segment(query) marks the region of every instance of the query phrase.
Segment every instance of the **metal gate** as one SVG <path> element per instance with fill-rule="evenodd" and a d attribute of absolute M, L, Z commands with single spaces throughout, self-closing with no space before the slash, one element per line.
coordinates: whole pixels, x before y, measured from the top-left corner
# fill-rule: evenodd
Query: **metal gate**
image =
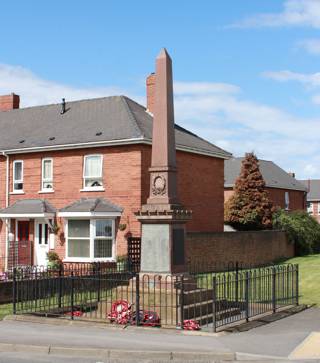
<path fill-rule="evenodd" d="M 8 248 L 7 267 L 10 271 L 13 267 L 25 266 L 29 266 L 33 264 L 33 245 L 32 241 L 26 240 L 23 240 L 19 241 L 9 241 Z"/>
<path fill-rule="evenodd" d="M 141 238 L 139 237 L 129 237 L 128 240 L 128 255 L 129 261 L 133 269 L 133 271 L 138 272 L 140 271 L 141 255 Z"/>

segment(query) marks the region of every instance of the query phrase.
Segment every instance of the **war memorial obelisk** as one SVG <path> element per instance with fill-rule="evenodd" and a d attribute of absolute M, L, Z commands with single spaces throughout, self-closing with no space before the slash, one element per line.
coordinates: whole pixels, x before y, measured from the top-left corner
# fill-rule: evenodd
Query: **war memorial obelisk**
<path fill-rule="evenodd" d="M 155 95 L 153 121 L 152 152 L 152 158 L 150 171 L 150 191 L 148 201 L 136 214 L 137 218 L 142 224 L 141 257 L 141 272 L 160 274 L 171 274 L 185 272 L 186 268 L 185 257 L 185 246 L 186 222 L 192 217 L 192 212 L 184 208 L 179 202 L 177 186 L 176 151 L 175 140 L 174 115 L 172 61 L 166 49 L 162 49 L 156 60 L 155 87 Z"/>

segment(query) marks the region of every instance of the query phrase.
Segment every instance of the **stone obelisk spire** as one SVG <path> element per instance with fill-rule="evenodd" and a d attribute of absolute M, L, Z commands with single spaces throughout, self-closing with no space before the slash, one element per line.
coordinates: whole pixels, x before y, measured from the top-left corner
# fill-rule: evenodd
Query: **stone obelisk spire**
<path fill-rule="evenodd" d="M 183 208 L 178 199 L 177 186 L 176 152 L 175 139 L 173 94 L 172 61 L 166 50 L 162 49 L 156 60 L 155 91 L 152 149 L 152 161 L 150 169 L 150 193 L 147 202 L 136 214 L 137 218 L 142 224 L 141 259 L 141 272 L 170 273 L 183 272 L 185 268 L 185 224 L 192 217 L 192 212 Z"/>
<path fill-rule="evenodd" d="M 150 170 L 150 195 L 146 204 L 157 206 L 156 210 L 166 210 L 174 208 L 178 206 L 177 186 L 176 175 L 176 152 L 175 141 L 174 118 L 173 88 L 172 69 L 172 61 L 166 49 L 162 49 L 156 60 L 155 91 L 154 115 L 153 122 L 152 161 Z"/>

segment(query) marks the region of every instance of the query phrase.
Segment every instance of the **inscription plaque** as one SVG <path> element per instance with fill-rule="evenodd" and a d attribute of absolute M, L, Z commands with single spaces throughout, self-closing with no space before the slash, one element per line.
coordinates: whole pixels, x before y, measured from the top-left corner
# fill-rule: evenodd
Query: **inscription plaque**
<path fill-rule="evenodd" d="M 173 265 L 184 265 L 185 263 L 185 230 L 181 228 L 179 229 L 173 229 L 172 233 L 173 239 L 172 243 L 173 257 Z"/>

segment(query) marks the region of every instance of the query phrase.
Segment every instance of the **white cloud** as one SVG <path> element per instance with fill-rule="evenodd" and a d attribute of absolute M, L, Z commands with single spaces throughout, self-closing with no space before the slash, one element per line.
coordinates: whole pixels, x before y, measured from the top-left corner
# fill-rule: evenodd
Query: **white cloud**
<path fill-rule="evenodd" d="M 304 168 L 304 170 L 305 174 L 309 176 L 310 178 L 316 176 L 318 174 L 319 176 L 319 167 L 316 166 L 312 164 L 306 164 Z"/>
<path fill-rule="evenodd" d="M 176 121 L 183 126 L 196 133 L 200 136 L 232 152 L 236 155 L 242 155 L 247 151 L 256 151 L 259 157 L 273 160 L 287 170 L 294 170 L 299 178 L 316 176 L 311 173 L 320 173 L 316 167 L 320 162 L 318 158 L 318 136 L 320 132 L 320 119 L 301 118 L 275 107 L 251 101 L 245 97 L 238 86 L 232 84 L 205 82 L 174 82 Z M 23 68 L 7 65 L 0 65 L 0 94 L 6 94 L 12 92 L 20 94 L 22 106 L 28 106 L 58 102 L 64 97 L 68 100 L 97 97 L 119 94 L 126 94 L 143 104 L 143 98 L 128 94 L 125 90 L 120 90 L 116 87 L 97 87 L 80 88 L 46 80 Z M 313 165 L 316 169 L 306 168 L 306 165 Z"/>
<path fill-rule="evenodd" d="M 216 93 L 214 94 L 223 93 L 236 93 L 240 92 L 240 88 L 234 85 L 223 83 L 198 82 L 188 82 L 190 83 L 182 82 L 174 82 L 174 92 L 177 94 L 209 94 Z"/>
<path fill-rule="evenodd" d="M 80 88 L 43 79 L 34 74 L 29 70 L 19 66 L 13 66 L 4 64 L 0 64 L 0 94 L 9 94 L 13 92 L 21 96 L 21 107 L 40 105 L 60 102 L 62 97 L 69 101 L 91 98 L 101 97 L 118 94 L 123 94 L 124 91 L 116 87 L 92 87 Z"/>
<path fill-rule="evenodd" d="M 305 39 L 298 42 L 298 46 L 304 49 L 309 53 L 315 55 L 320 55 L 320 39 Z"/>
<path fill-rule="evenodd" d="M 277 81 L 284 82 L 292 81 L 296 81 L 308 86 L 315 87 L 319 87 L 320 85 L 320 72 L 311 74 L 300 73 L 294 72 L 288 70 L 284 70 L 282 71 L 268 71 L 263 73 L 263 76 Z"/>
<path fill-rule="evenodd" d="M 246 18 L 230 26 L 233 27 L 241 27 L 245 28 L 258 27 L 270 27 L 293 26 L 307 26 L 315 28 L 320 28 L 320 0 L 285 0 L 283 6 L 283 10 L 278 13 L 261 13 Z"/>
<path fill-rule="evenodd" d="M 320 105 L 320 94 L 317 94 L 312 97 L 312 102 L 317 105 Z"/>
<path fill-rule="evenodd" d="M 311 169 L 305 169 L 306 162 L 312 165 L 320 165 L 320 160 L 317 160 L 318 148 L 318 134 L 320 130 L 320 118 L 301 118 L 278 108 L 244 99 L 241 93 L 225 92 L 206 94 L 193 93 L 194 84 L 189 82 L 182 83 L 185 90 L 183 94 L 175 93 L 175 99 L 176 121 L 197 134 L 238 155 L 242 155 L 246 152 L 254 150 L 261 158 L 274 161 L 287 170 L 292 170 L 296 172 L 298 178 L 311 177 Z M 317 170 L 318 176 L 320 176 L 320 169 Z"/>

